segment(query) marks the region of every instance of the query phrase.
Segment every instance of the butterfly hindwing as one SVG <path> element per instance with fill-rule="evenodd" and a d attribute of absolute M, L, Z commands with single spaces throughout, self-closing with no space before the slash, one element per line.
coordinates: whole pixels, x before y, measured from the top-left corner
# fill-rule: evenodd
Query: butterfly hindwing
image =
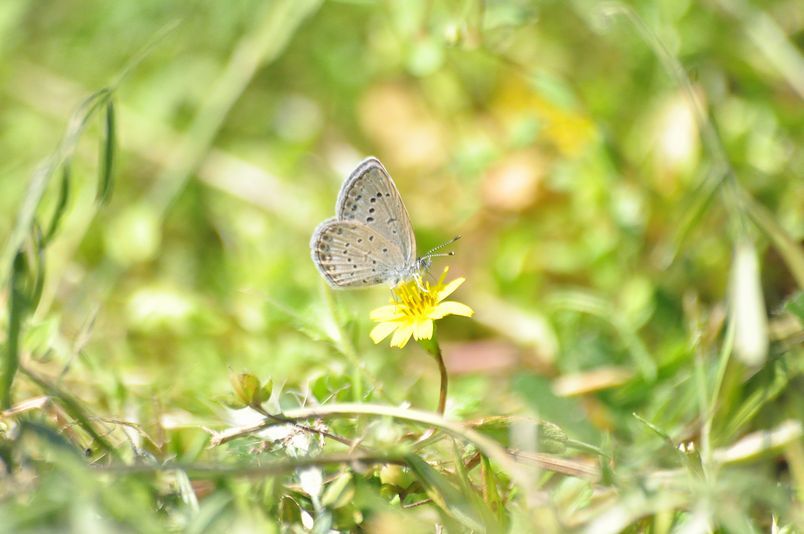
<path fill-rule="evenodd" d="M 368 225 L 355 221 L 332 218 L 321 223 L 313 234 L 310 245 L 313 261 L 324 278 L 330 285 L 337 288 L 362 287 L 395 281 L 399 274 L 399 267 L 404 264 L 405 258 L 400 247 Z"/>

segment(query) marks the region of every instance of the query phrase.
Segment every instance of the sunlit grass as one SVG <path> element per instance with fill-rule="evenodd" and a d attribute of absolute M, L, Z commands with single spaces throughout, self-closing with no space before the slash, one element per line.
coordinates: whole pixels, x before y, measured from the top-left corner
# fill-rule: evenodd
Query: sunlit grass
<path fill-rule="evenodd" d="M 436 523 L 451 532 L 793 531 L 803 523 L 804 467 L 802 181 L 800 78 L 789 0 L 756 7 L 665 3 L 641 6 L 514 2 L 275 2 L 195 3 L 190 7 L 146 0 L 136 7 L 92 1 L 50 7 L 12 0 L 0 5 L 1 202 L 3 337 L 0 367 L 0 522 L 7 531 L 434 531 Z M 339 184 L 355 163 L 370 153 L 381 158 L 400 186 L 422 251 L 459 233 L 447 281 L 438 260 L 424 278 L 396 288 L 336 292 L 325 286 L 309 259 L 309 234 L 332 210 Z"/>

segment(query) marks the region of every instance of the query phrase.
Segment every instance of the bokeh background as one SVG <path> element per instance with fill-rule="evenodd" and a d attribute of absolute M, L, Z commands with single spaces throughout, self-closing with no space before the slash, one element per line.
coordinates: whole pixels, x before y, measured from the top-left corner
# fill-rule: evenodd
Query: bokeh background
<path fill-rule="evenodd" d="M 457 419 L 512 414 L 545 417 L 575 438 L 611 451 L 621 472 L 645 474 L 672 467 L 677 459 L 667 441 L 724 451 L 752 432 L 782 428 L 793 432 L 706 486 L 707 501 L 688 493 L 676 507 L 716 524 L 767 529 L 774 518 L 791 525 L 804 480 L 801 324 L 804 220 L 804 106 L 803 11 L 796 0 L 608 3 L 585 1 L 200 1 L 4 0 L 0 5 L 0 232 L 10 244 L 36 168 L 60 146 L 70 119 L 85 97 L 111 86 L 115 137 L 112 191 L 107 203 L 97 201 L 98 175 L 104 164 L 104 117 L 93 114 L 69 158 L 71 175 L 65 211 L 45 252 L 42 297 L 23 325 L 20 362 L 78 400 L 123 451 L 133 439 L 156 460 L 228 462 L 247 455 L 236 447 L 207 450 L 209 428 L 244 421 L 245 415 L 226 411 L 219 400 L 231 392 L 229 373 L 247 371 L 280 387 L 273 400 L 287 407 L 340 400 L 435 408 L 439 380 L 433 359 L 413 343 L 401 351 L 370 342 L 368 311 L 388 302 L 388 288 L 331 293 L 309 259 L 308 238 L 319 221 L 332 215 L 339 186 L 352 167 L 366 155 L 377 155 L 391 172 L 408 207 L 421 252 L 460 233 L 453 257 L 437 261 L 432 270 L 468 279 L 454 297 L 476 309 L 476 317 L 443 319 L 438 326 L 451 379 L 447 414 Z M 126 481 L 132 511 L 119 511 L 97 495 L 108 491 L 108 480 L 85 480 L 71 493 L 64 474 L 5 485 L 0 510 L 23 526 L 96 524 L 136 526 L 138 516 L 179 528 L 194 524 L 216 529 L 259 516 L 270 524 L 277 505 L 254 482 L 222 481 L 196 492 L 209 524 L 153 480 Z M 553 495 L 580 510 L 575 526 L 594 525 L 607 509 L 590 506 L 593 489 L 561 484 Z M 59 169 L 51 177 L 35 214 L 43 222 L 56 210 L 63 178 Z M 42 385 L 20 374 L 14 388 L 15 403 L 43 394 Z M 431 519 L 426 506 L 403 512 L 426 526 Z M 64 431 L 46 410 L 28 415 Z M 667 529 L 689 516 L 664 517 Z M 622 526 L 640 526 L 636 512 Z M 5 247 L 3 270 L 15 251 Z M 78 429 L 74 443 L 91 443 Z M 28 447 L 21 455 L 47 456 Z"/>

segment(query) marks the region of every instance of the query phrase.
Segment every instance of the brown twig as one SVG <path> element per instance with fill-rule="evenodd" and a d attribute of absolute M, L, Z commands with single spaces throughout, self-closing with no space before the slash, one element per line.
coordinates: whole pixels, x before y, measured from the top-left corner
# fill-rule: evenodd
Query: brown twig
<path fill-rule="evenodd" d="M 153 473 L 177 470 L 183 471 L 194 478 L 216 478 L 224 476 L 243 477 L 261 477 L 291 473 L 300 468 L 338 464 L 386 464 L 407 465 L 402 457 L 388 455 L 334 454 L 314 457 L 299 458 L 262 463 L 258 465 L 239 465 L 229 466 L 207 465 L 173 463 L 155 464 L 147 464 L 143 463 L 130 465 L 117 464 L 93 467 L 95 471 L 109 472 L 117 474 L 130 474 Z"/>

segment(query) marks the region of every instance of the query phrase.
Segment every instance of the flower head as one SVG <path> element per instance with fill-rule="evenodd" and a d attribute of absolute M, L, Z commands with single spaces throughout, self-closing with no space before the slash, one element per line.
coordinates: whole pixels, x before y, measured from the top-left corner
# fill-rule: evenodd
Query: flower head
<path fill-rule="evenodd" d="M 393 297 L 390 304 L 371 311 L 370 318 L 379 323 L 371 330 L 370 337 L 377 344 L 393 333 L 390 346 L 404 348 L 412 335 L 416 340 L 432 339 L 434 331 L 434 321 L 448 315 L 472 316 L 474 312 L 469 306 L 458 302 L 444 300 L 458 288 L 465 280 L 462 276 L 444 285 L 444 281 L 448 270 L 446 267 L 437 283 L 433 284 L 427 281 L 416 279 L 401 283 L 392 289 Z"/>

